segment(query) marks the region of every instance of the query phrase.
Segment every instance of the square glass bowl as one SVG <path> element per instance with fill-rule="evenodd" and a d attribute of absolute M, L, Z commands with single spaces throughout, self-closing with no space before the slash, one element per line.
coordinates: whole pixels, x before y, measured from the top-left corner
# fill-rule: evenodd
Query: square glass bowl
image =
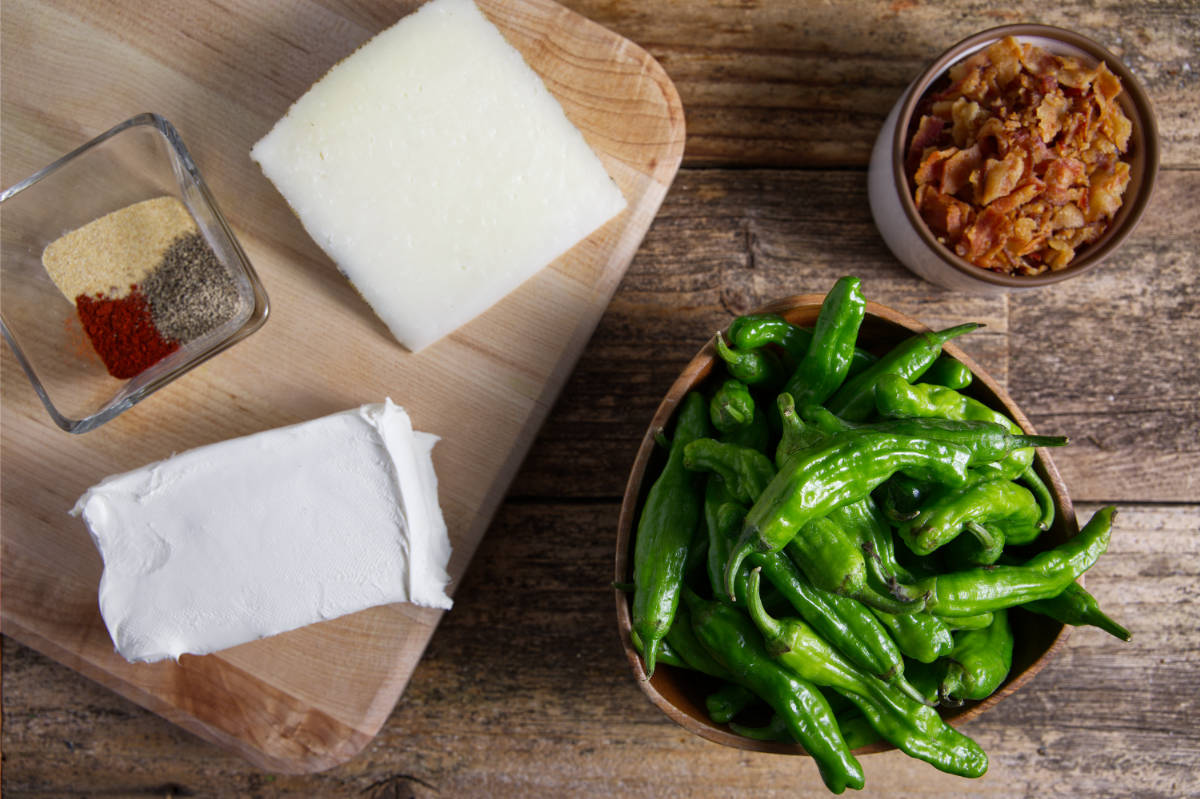
<path fill-rule="evenodd" d="M 156 114 L 141 114 L 120 124 L 0 194 L 0 319 L 3 335 L 56 425 L 71 433 L 83 433 L 105 423 L 165 385 L 259 329 L 268 317 L 268 299 L 259 279 L 220 211 L 173 125 Z M 41 259 L 46 246 L 65 234 L 133 203 L 165 196 L 176 197 L 188 209 L 205 241 L 233 279 L 239 297 L 233 317 L 128 380 L 113 378 L 87 340 L 74 305 L 52 281 Z"/>

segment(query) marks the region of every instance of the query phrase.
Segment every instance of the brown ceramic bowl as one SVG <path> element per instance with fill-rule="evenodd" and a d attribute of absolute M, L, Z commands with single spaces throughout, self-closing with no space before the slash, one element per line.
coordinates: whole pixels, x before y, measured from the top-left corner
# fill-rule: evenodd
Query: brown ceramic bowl
<path fill-rule="evenodd" d="M 913 272 L 931 282 L 950 289 L 986 293 L 1036 288 L 1077 276 L 1095 267 L 1112 254 L 1136 226 L 1151 196 L 1159 164 L 1159 142 L 1154 114 L 1147 94 L 1127 67 L 1099 44 L 1075 32 L 1045 25 L 1017 24 L 997 27 L 973 35 L 948 48 L 914 79 L 892 109 L 877 138 L 871 155 L 868 184 L 870 208 L 878 229 L 893 254 Z M 1120 80 L 1124 91 L 1117 98 L 1133 126 L 1127 158 L 1132 174 L 1119 211 L 1102 238 L 1080 249 L 1073 261 L 1062 269 L 1029 276 L 1002 274 L 973 265 L 939 242 L 924 222 L 915 205 L 903 163 L 921 99 L 953 65 L 1009 35 L 1056 54 L 1076 56 L 1086 63 L 1104 62 Z"/>
<path fill-rule="evenodd" d="M 716 684 L 704 675 L 666 665 L 657 665 L 653 678 L 647 681 L 641 658 L 631 641 L 631 594 L 617 590 L 616 595 L 617 622 L 624 649 L 635 679 L 652 703 L 686 729 L 716 743 L 747 750 L 783 754 L 807 754 L 799 744 L 757 741 L 739 736 L 726 725 L 710 722 L 705 707 L 705 696 Z M 668 428 L 678 404 L 689 390 L 699 387 L 714 369 L 715 351 L 710 341 L 689 363 L 664 397 L 646 430 L 629 477 L 619 517 L 615 558 L 615 579 L 618 584 L 632 582 L 634 530 L 645 495 L 666 459 L 654 440 L 656 431 Z M 986 700 L 940 710 L 948 722 L 956 726 L 981 715 L 1031 680 L 1067 640 L 1069 629 L 1051 619 L 1016 609 L 1010 615 L 1015 641 L 1011 672 L 1000 688 Z M 916 331 L 930 330 L 925 324 L 879 304 L 867 302 L 867 314 L 860 331 L 860 346 L 880 354 Z M 1038 451 L 1035 467 L 1053 495 L 1057 511 L 1054 526 L 1039 538 L 1035 548 L 1051 548 L 1078 533 L 1074 510 L 1060 476 L 1044 449 Z M 968 366 L 976 378 L 964 392 L 1009 415 L 1029 434 L 1034 432 L 1028 419 L 994 380 L 951 342 L 943 350 Z M 777 313 L 797 325 L 808 327 L 815 325 L 823 295 L 798 295 L 769 304 L 754 313 Z M 882 741 L 857 751 L 864 754 L 892 749 L 891 745 Z"/>

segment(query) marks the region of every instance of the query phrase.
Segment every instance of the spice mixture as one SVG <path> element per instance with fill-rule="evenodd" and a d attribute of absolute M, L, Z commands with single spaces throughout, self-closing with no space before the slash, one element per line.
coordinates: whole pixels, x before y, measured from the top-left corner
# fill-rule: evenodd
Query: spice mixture
<path fill-rule="evenodd" d="M 187 343 L 212 331 L 236 315 L 243 303 L 232 276 L 206 243 L 185 206 L 175 197 L 161 197 L 127 206 L 68 233 L 47 246 L 43 253 L 43 264 L 54 283 L 74 304 L 88 339 L 113 378 L 132 378 Z"/>

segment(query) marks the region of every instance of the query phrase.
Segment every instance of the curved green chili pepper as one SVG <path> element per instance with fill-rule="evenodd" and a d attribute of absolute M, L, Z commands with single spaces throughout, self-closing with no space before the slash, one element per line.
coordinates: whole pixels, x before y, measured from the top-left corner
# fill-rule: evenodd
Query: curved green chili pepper
<path fill-rule="evenodd" d="M 896 527 L 896 534 L 917 555 L 928 555 L 957 536 L 972 523 L 990 528 L 984 533 L 990 537 L 993 531 L 1001 536 L 1000 543 L 1023 544 L 1034 540 L 1040 532 L 1037 523 L 1041 513 L 1036 500 L 1027 489 L 1011 481 L 983 479 L 967 486 L 948 490 L 927 504 L 915 518 Z M 980 535 L 980 529 L 970 528 L 970 532 Z M 990 542 L 981 540 L 985 546 Z"/>
<path fill-rule="evenodd" d="M 876 384 L 883 375 L 895 374 L 907 379 L 914 379 L 922 375 L 941 353 L 942 347 L 947 341 L 981 327 L 979 323 L 969 323 L 944 330 L 919 333 L 900 343 L 869 368 L 846 382 L 825 404 L 832 412 L 849 421 L 863 421 L 875 408 L 875 398 Z"/>
<path fill-rule="evenodd" d="M 777 386 L 784 381 L 783 365 L 773 353 L 765 349 L 745 350 L 730 347 L 725 341 L 722 335 L 718 333 L 714 340 L 715 349 L 721 360 L 725 362 L 726 368 L 731 376 L 749 386 L 764 384 Z"/>
<path fill-rule="evenodd" d="M 692 392 L 685 396 L 680 408 L 666 465 L 648 492 L 637 526 L 634 555 L 634 594 L 632 606 L 633 629 L 638 633 L 645 647 L 644 656 L 647 676 L 652 675 L 660 642 L 670 628 L 679 600 L 679 593 L 687 564 L 689 547 L 701 515 L 703 478 L 683 467 L 683 455 L 686 444 L 708 433 L 707 405 L 700 393 Z"/>
<path fill-rule="evenodd" d="M 928 664 L 949 653 L 953 646 L 953 636 L 946 621 L 927 612 L 895 614 L 874 610 L 875 615 L 888 630 L 902 653 L 906 656 L 919 662 Z"/>
<path fill-rule="evenodd" d="M 778 345 L 796 362 L 804 357 L 812 337 L 812 331 L 792 324 L 776 314 L 756 314 L 737 317 L 730 324 L 728 331 L 729 339 L 735 347 L 741 350 L 755 350 L 771 344 Z"/>
<path fill-rule="evenodd" d="M 749 689 L 765 701 L 784 719 L 791 734 L 813 758 L 827 787 L 834 793 L 842 793 L 846 787 L 861 789 L 865 782 L 861 766 L 846 745 L 827 701 L 812 684 L 796 677 L 770 658 L 764 648 L 758 630 L 739 610 L 715 601 L 706 601 L 685 587 L 684 599 L 692 615 L 692 625 L 698 639 L 734 676 L 734 680 Z"/>
<path fill-rule="evenodd" d="M 1006 609 L 997 609 L 991 625 L 981 629 L 964 631 L 956 634 L 954 648 L 947 657 L 948 667 L 939 689 L 940 698 L 944 701 L 960 703 L 964 700 L 981 700 L 991 695 L 1000 685 L 1007 676 L 1011 668 L 1014 641 Z"/>
<path fill-rule="evenodd" d="M 1057 596 L 1026 603 L 1021 607 L 1072 626 L 1094 626 L 1124 641 L 1132 640 L 1130 632 L 1103 612 L 1095 598 L 1076 582 L 1072 582 Z"/>
<path fill-rule="evenodd" d="M 895 435 L 864 431 L 842 434 L 792 456 L 751 507 L 726 569 L 726 586 L 728 591 L 746 556 L 752 552 L 780 551 L 809 521 L 823 517 L 839 506 L 860 500 L 897 470 L 951 484 L 962 484 L 967 478 L 966 465 L 970 456 L 966 449 L 955 445 Z"/>
<path fill-rule="evenodd" d="M 721 433 L 728 433 L 751 424 L 755 413 L 755 403 L 747 384 L 735 379 L 727 379 L 717 390 L 710 401 L 709 409 L 712 426 Z"/>
<path fill-rule="evenodd" d="M 743 350 L 757 349 L 772 344 L 777 345 L 784 350 L 793 364 L 798 363 L 806 354 L 814 331 L 792 324 L 776 314 L 756 314 L 737 317 L 730 324 L 728 331 L 729 341 L 737 348 Z M 879 359 L 861 348 L 855 347 L 847 375 L 852 376 L 863 371 Z"/>
<path fill-rule="evenodd" d="M 1059 447 L 1069 444 L 1067 437 L 1017 434 L 1011 433 L 1006 426 L 983 420 L 956 420 L 937 417 L 918 417 L 896 418 L 870 423 L 854 423 L 841 419 L 827 409 L 818 405 L 809 405 L 801 408 L 801 419 L 827 434 L 859 430 L 869 430 L 930 439 L 965 446 L 971 453 L 971 467 L 1001 460 L 1015 450 L 1033 447 Z"/>
<path fill-rule="evenodd" d="M 1056 596 L 1065 590 L 1107 550 L 1115 508 L 1109 506 L 1099 509 L 1078 534 L 1059 546 L 1035 556 L 1022 565 L 999 565 L 975 568 L 923 578 L 906 587 L 892 587 L 897 590 L 924 596 L 926 609 L 943 617 L 970 616 Z"/>
<path fill-rule="evenodd" d="M 797 406 L 802 407 L 811 403 L 822 403 L 838 389 L 846 378 L 853 355 L 860 325 L 865 315 L 866 303 L 861 291 L 861 282 L 857 277 L 841 277 L 826 296 L 822 304 L 807 351 L 784 386 L 783 391 L 792 395 Z"/>
<path fill-rule="evenodd" d="M 709 477 L 705 491 L 705 519 L 709 540 L 707 570 L 710 585 L 714 598 L 731 604 L 733 600 L 724 589 L 724 569 L 732 546 L 745 515 L 746 510 L 732 495 L 721 477 L 714 475 Z M 739 596 L 744 589 L 745 578 L 740 576 L 737 586 Z"/>
<path fill-rule="evenodd" d="M 879 378 L 875 400 L 877 409 L 883 416 L 891 418 L 918 417 L 938 417 L 955 420 L 992 422 L 1006 427 L 1014 434 L 1022 434 L 1023 430 L 1009 417 L 979 401 L 948 388 L 923 383 L 913 384 L 898 375 L 889 375 Z M 1023 479 L 1034 493 L 1042 510 L 1039 526 L 1044 530 L 1052 525 L 1055 511 L 1052 496 L 1032 467 L 1035 451 L 1031 446 L 1014 450 L 1000 460 L 985 468 L 993 470 L 998 479 Z"/>
<path fill-rule="evenodd" d="M 751 617 L 766 641 L 766 651 L 798 677 L 818 685 L 831 688 L 854 703 L 880 735 L 903 751 L 949 773 L 973 777 L 981 776 L 987 769 L 987 756 L 976 743 L 945 723 L 934 709 L 920 703 L 878 679 L 858 671 L 799 619 L 774 619 L 767 614 L 758 597 L 759 578 L 756 570 L 751 576 L 748 606 Z"/>
<path fill-rule="evenodd" d="M 684 448 L 683 465 L 687 470 L 712 472 L 722 477 L 728 489 L 735 499 L 747 505 L 753 504 L 776 474 L 776 469 L 770 458 L 757 450 L 704 437 L 689 442 Z"/>
<path fill-rule="evenodd" d="M 957 390 L 967 388 L 973 381 L 973 374 L 967 366 L 958 360 L 944 354 L 938 358 L 920 378 L 920 382 L 933 384 Z"/>
<path fill-rule="evenodd" d="M 715 691 L 707 695 L 705 699 L 705 704 L 709 717 L 714 723 L 723 724 L 728 723 L 740 713 L 758 701 L 758 697 L 751 691 L 744 686 L 735 682 L 727 682 Z"/>
<path fill-rule="evenodd" d="M 809 522 L 786 545 L 785 550 L 814 586 L 833 593 L 852 596 L 862 591 L 866 587 L 867 569 L 863 553 L 854 540 L 847 536 L 840 526 L 826 516 Z"/>

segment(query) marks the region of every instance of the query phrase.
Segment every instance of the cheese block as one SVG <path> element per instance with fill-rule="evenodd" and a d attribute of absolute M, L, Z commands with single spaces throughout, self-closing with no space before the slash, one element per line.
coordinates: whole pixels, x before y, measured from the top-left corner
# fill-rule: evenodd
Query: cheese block
<path fill-rule="evenodd" d="M 151 661 L 207 653 L 382 604 L 404 602 L 449 609 L 447 565 L 451 549 L 437 497 L 437 483 L 431 453 L 438 436 L 414 431 L 407 413 L 389 400 L 311 421 L 197 448 L 130 472 L 108 477 L 82 495 L 71 513 L 82 517 L 105 563 L 99 587 L 99 608 L 117 651 L 129 661 Z"/>
<path fill-rule="evenodd" d="M 534 71 L 470 0 L 433 0 L 364 44 L 311 87 L 252 149 L 251 156 L 290 205 L 310 235 L 337 265 L 404 346 L 417 352 L 481 313 L 618 213 L 627 203 L 600 161 Z"/>

